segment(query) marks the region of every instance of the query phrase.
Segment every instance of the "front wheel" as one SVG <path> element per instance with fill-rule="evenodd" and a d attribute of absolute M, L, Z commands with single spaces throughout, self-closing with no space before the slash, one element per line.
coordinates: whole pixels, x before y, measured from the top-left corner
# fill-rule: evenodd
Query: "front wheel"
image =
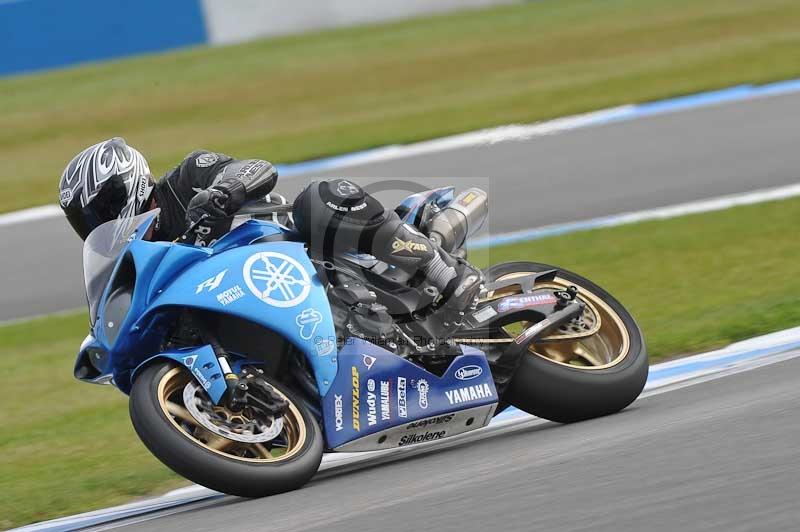
<path fill-rule="evenodd" d="M 522 359 L 504 395 L 504 401 L 527 412 L 549 420 L 565 423 L 578 421 L 615 413 L 625 408 L 639 396 L 646 382 L 648 374 L 648 359 L 642 333 L 629 312 L 607 292 L 587 279 L 563 269 L 533 262 L 517 262 L 496 265 L 485 271 L 487 281 L 509 280 L 535 273 L 557 270 L 555 278 L 537 282 L 533 288 L 556 289 L 563 290 L 571 286 L 578 287 L 578 297 L 585 305 L 584 314 L 578 322 L 568 323 L 541 340 L 533 343 Z M 519 293 L 520 287 L 513 284 L 488 295 L 488 300 Z M 522 322 L 503 327 L 503 335 L 510 339 L 530 324 Z"/>
<path fill-rule="evenodd" d="M 285 413 L 277 419 L 260 419 L 250 414 L 248 407 L 237 413 L 212 403 L 203 389 L 185 368 L 164 360 L 148 366 L 137 376 L 130 394 L 130 414 L 133 425 L 141 440 L 157 458 L 181 476 L 214 490 L 243 497 L 259 497 L 297 489 L 306 483 L 316 472 L 322 459 L 323 443 L 320 429 L 312 414 L 291 391 L 273 381 L 269 384 L 290 404 Z"/>

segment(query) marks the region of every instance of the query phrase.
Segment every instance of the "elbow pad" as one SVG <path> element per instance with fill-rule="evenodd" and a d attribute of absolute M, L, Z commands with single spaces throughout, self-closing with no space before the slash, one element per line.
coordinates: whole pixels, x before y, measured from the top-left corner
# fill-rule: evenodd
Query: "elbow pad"
<path fill-rule="evenodd" d="M 233 191 L 237 194 L 242 191 L 246 200 L 262 197 L 271 192 L 277 183 L 278 173 L 272 164 L 266 161 L 257 159 L 252 159 L 232 162 L 223 169 L 215 180 L 214 186 L 229 191 Z"/>

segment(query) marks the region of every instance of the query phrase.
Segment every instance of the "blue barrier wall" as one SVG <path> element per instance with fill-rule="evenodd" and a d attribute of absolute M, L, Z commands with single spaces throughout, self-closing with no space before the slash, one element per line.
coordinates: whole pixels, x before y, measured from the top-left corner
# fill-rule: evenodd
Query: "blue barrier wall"
<path fill-rule="evenodd" d="M 0 0 L 0 75 L 39 70 L 88 61 L 100 60 L 205 43 L 207 39 L 202 7 L 198 0 Z"/>
<path fill-rule="evenodd" d="M 311 31 L 320 29 L 402 19 L 414 16 L 531 0 L 140 0 L 0 0 L 0 76 L 66 66 L 89 61 L 103 60 L 200 44 L 221 45 L 280 35 Z"/>

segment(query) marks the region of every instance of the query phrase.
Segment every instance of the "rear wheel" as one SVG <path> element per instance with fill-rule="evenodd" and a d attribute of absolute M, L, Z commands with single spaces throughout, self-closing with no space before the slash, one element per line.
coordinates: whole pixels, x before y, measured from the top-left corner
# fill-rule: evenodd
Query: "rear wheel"
<path fill-rule="evenodd" d="M 507 402 L 529 413 L 558 422 L 573 422 L 614 413 L 625 408 L 639 396 L 646 382 L 648 373 L 648 359 L 641 331 L 628 311 L 607 292 L 587 279 L 563 269 L 532 262 L 516 262 L 493 266 L 486 271 L 487 281 L 507 280 L 549 270 L 557 270 L 555 278 L 535 283 L 534 290 L 545 289 L 564 290 L 571 286 L 578 287 L 578 297 L 586 306 L 579 320 L 566 324 L 549 335 L 533 343 L 522 360 L 503 398 Z M 510 340 L 530 324 L 525 321 L 506 325 L 498 340 Z M 487 295 L 488 300 L 521 292 L 521 287 L 514 284 Z"/>
<path fill-rule="evenodd" d="M 322 459 L 323 445 L 321 431 L 313 416 L 291 391 L 273 381 L 269 383 L 290 405 L 280 418 L 259 418 L 248 408 L 235 412 L 213 404 L 207 394 L 184 367 L 165 361 L 155 363 L 144 369 L 134 382 L 130 397 L 130 412 L 132 423 L 142 441 L 159 460 L 185 478 L 220 492 L 247 497 L 258 497 L 287 491 L 302 487 L 316 472 Z"/>

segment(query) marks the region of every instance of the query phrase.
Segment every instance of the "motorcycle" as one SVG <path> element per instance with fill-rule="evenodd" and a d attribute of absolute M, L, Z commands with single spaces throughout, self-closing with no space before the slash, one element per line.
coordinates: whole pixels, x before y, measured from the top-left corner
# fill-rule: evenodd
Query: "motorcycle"
<path fill-rule="evenodd" d="M 479 294 L 468 308 L 454 311 L 435 287 L 369 255 L 352 252 L 320 257 L 309 251 L 289 224 L 276 223 L 275 213 L 288 213 L 286 206 L 264 206 L 261 218 L 247 220 L 208 247 L 148 240 L 159 210 L 101 225 L 84 242 L 84 272 L 92 333 L 81 344 L 74 371 L 76 378 L 94 384 L 112 384 L 129 396 L 130 417 L 140 439 L 157 458 L 183 477 L 220 492 L 254 498 L 300 488 L 317 472 L 324 452 L 368 451 L 424 444 L 482 428 L 509 405 L 561 424 L 615 413 L 636 400 L 646 382 L 648 363 L 642 334 L 629 312 L 611 295 L 587 279 L 563 269 L 533 262 L 513 262 L 486 267 Z M 395 211 L 452 256 L 466 257 L 465 243 L 488 216 L 488 199 L 481 189 L 469 189 L 456 197 L 451 186 L 410 195 Z"/>

